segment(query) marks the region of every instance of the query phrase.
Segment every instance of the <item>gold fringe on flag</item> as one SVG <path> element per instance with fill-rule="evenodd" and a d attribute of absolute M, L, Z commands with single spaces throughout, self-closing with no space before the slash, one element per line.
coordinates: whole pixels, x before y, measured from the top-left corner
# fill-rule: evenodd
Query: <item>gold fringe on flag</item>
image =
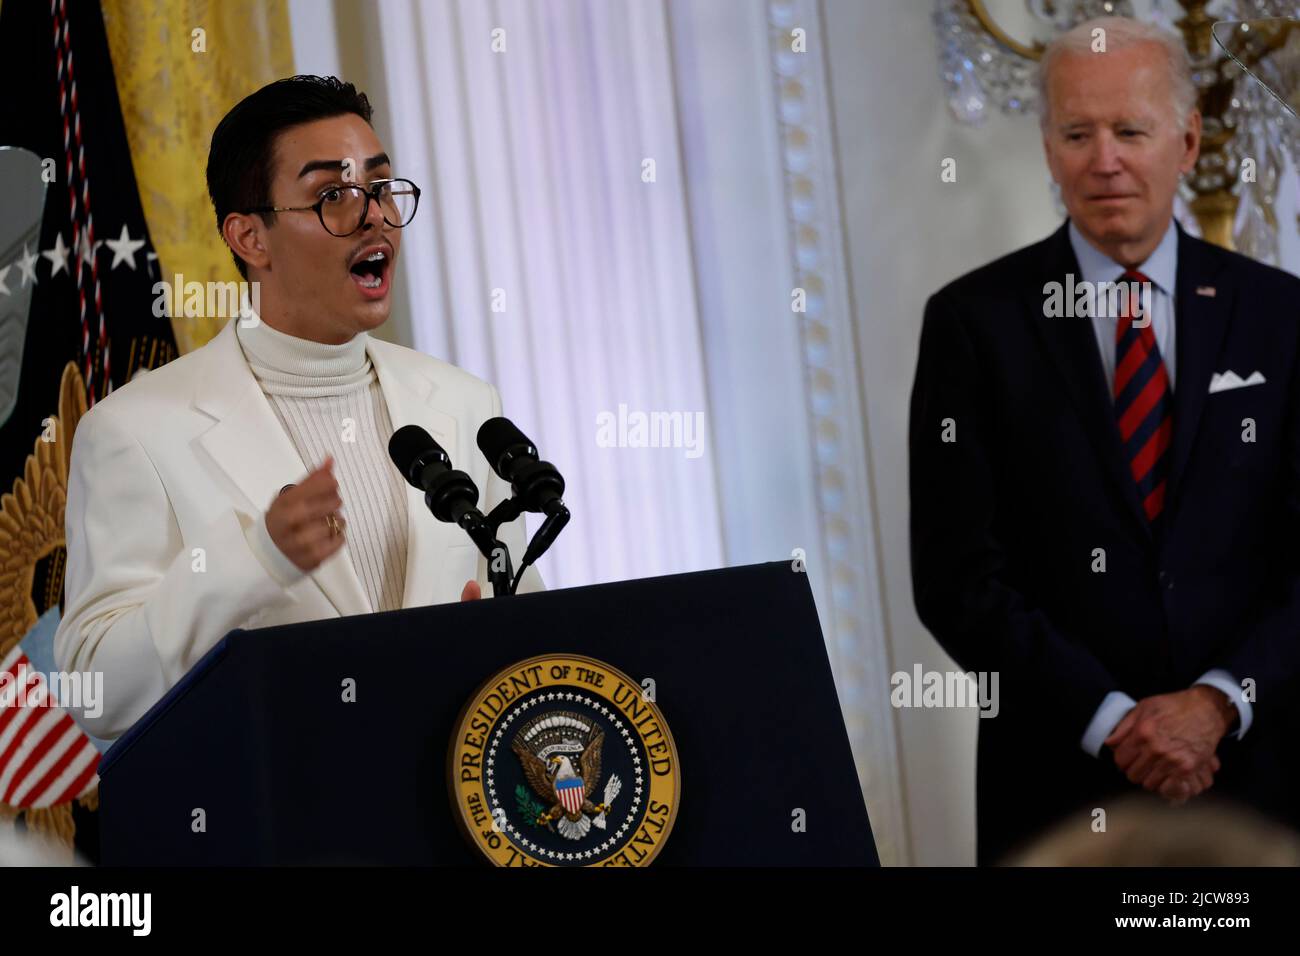
<path fill-rule="evenodd" d="M 76 363 L 66 363 L 60 383 L 58 413 L 49 417 L 53 442 L 39 435 L 26 461 L 24 476 L 14 482 L 12 490 L 0 496 L 0 658 L 6 655 L 36 624 L 39 614 L 32 598 L 37 563 L 65 546 L 64 517 L 72 440 L 79 421 L 86 411 L 85 386 Z M 29 833 L 45 835 L 72 862 L 75 828 L 70 801 L 42 809 L 20 809 L 0 802 L 0 826 L 12 827 L 19 813 Z M 97 788 L 81 798 L 81 806 L 92 810 L 98 807 Z M 57 602 L 57 591 L 50 602 Z"/>
<path fill-rule="evenodd" d="M 222 116 L 239 100 L 270 81 L 293 73 L 291 38 L 286 0 L 101 0 L 105 25 L 130 151 L 150 237 L 159 258 L 156 276 L 169 284 L 176 273 L 187 281 L 238 281 L 240 277 L 218 232 L 206 187 L 205 170 L 212 131 Z M 203 345 L 226 323 L 226 317 L 174 318 L 173 329 L 181 354 Z"/>

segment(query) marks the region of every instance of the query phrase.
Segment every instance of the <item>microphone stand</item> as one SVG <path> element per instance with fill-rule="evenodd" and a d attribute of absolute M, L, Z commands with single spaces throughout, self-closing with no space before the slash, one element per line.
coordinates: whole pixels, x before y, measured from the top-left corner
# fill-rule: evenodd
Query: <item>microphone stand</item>
<path fill-rule="evenodd" d="M 495 597 L 514 595 L 517 581 L 512 584 L 512 564 L 508 547 L 496 537 L 501 524 L 514 520 L 523 510 L 514 497 L 501 501 L 480 523 L 476 517 L 472 521 L 476 528 L 472 529 L 461 524 L 479 546 L 480 551 L 488 558 L 488 575 Z M 497 568 L 497 554 L 501 556 L 504 567 Z M 481 537 L 487 544 L 486 548 L 479 541 Z"/>
<path fill-rule="evenodd" d="M 507 593 L 515 594 L 525 570 L 541 556 L 570 519 L 570 513 L 561 500 L 557 509 L 549 515 L 533 536 L 526 550 L 523 561 L 513 577 Z M 518 497 L 512 494 L 510 498 L 502 500 L 485 518 L 491 535 L 495 536 L 500 525 L 515 520 L 526 510 Z M 510 580 L 509 572 L 510 562 L 508 548 L 498 542 L 506 555 L 507 580 Z M 494 594 L 497 586 L 494 581 Z"/>
<path fill-rule="evenodd" d="M 490 527 L 479 515 L 465 514 L 457 523 L 464 529 L 487 560 L 487 571 L 494 597 L 508 596 L 514 594 L 511 584 L 511 561 L 508 547 L 495 537 L 495 529 Z"/>

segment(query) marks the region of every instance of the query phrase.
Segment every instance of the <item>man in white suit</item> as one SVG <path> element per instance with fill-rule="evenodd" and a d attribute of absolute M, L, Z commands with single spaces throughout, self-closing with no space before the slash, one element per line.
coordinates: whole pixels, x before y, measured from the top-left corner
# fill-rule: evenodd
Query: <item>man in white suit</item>
<path fill-rule="evenodd" d="M 452 365 L 367 335 L 388 318 L 401 229 L 416 212 L 419 187 L 397 178 L 371 125 L 368 98 L 335 78 L 296 77 L 271 84 L 237 104 L 214 131 L 207 176 L 219 228 L 243 277 L 258 284 L 260 307 L 254 319 L 234 318 L 205 346 L 134 380 L 92 407 L 79 423 L 73 446 L 66 515 L 67 563 L 64 612 L 54 641 L 58 665 L 63 670 L 104 672 L 102 715 L 79 718 L 88 731 L 104 739 L 121 735 L 228 631 L 477 598 L 486 586 L 486 563 L 458 526 L 437 522 L 387 457 L 387 442 L 395 428 L 414 423 L 426 429 L 484 492 L 485 511 L 510 493 L 474 446 L 479 424 L 502 413 L 498 390 Z M 503 526 L 499 535 L 517 558 L 525 544 L 522 519 Z M 519 591 L 541 589 L 541 579 L 530 568 Z"/>

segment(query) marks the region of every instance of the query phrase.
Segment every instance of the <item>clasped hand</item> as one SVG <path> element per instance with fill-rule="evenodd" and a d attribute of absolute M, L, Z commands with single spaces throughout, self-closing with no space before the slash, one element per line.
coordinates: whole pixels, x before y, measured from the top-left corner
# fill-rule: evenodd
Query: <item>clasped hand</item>
<path fill-rule="evenodd" d="M 1114 762 L 1130 781 L 1178 805 L 1212 787 L 1213 775 L 1221 768 L 1215 749 L 1231 725 L 1231 713 L 1224 708 L 1224 695 L 1213 687 L 1198 685 L 1187 690 L 1144 698 L 1122 719 L 1104 743 L 1114 751 Z"/>

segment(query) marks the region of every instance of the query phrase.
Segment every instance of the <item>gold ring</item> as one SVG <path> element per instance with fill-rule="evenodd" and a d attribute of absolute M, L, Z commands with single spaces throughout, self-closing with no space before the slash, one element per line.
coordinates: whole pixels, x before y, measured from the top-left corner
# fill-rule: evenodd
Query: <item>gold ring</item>
<path fill-rule="evenodd" d="M 325 519 L 330 530 L 330 537 L 333 538 L 337 536 L 341 533 L 339 522 L 334 514 L 328 514 Z"/>

